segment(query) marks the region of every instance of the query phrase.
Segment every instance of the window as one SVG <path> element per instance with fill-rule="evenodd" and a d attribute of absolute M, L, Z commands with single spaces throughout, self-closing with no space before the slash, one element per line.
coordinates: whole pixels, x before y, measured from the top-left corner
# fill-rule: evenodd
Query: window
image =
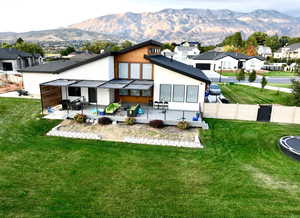
<path fill-rule="evenodd" d="M 140 96 L 140 90 L 130 90 L 131 96 Z"/>
<path fill-rule="evenodd" d="M 172 85 L 168 84 L 161 84 L 160 87 L 160 101 L 167 101 L 167 102 L 171 101 L 171 93 Z"/>
<path fill-rule="evenodd" d="M 124 89 L 120 89 L 122 90 L 119 90 L 119 95 L 122 96 L 129 96 L 129 90 Z"/>
<path fill-rule="evenodd" d="M 73 96 L 80 97 L 81 95 L 81 88 L 79 87 L 68 87 L 68 90 L 69 96 Z"/>
<path fill-rule="evenodd" d="M 144 79 L 151 80 L 152 78 L 152 64 L 143 64 L 142 67 L 142 79 Z"/>
<path fill-rule="evenodd" d="M 130 66 L 130 78 L 133 79 L 140 79 L 140 64 L 136 63 L 132 64 Z"/>
<path fill-rule="evenodd" d="M 199 87 L 194 85 L 188 85 L 187 88 L 186 102 L 191 103 L 197 103 L 198 101 L 198 93 Z"/>
<path fill-rule="evenodd" d="M 3 71 L 12 71 L 13 70 L 13 66 L 12 63 L 4 62 L 3 65 Z"/>
<path fill-rule="evenodd" d="M 142 96 L 144 97 L 148 97 L 152 96 L 152 94 L 151 90 L 142 90 Z"/>
<path fill-rule="evenodd" d="M 176 102 L 184 102 L 185 94 L 185 86 L 183 85 L 173 85 L 173 101 Z"/>
<path fill-rule="evenodd" d="M 119 78 L 122 79 L 127 79 L 129 78 L 128 73 L 128 63 L 119 63 Z"/>

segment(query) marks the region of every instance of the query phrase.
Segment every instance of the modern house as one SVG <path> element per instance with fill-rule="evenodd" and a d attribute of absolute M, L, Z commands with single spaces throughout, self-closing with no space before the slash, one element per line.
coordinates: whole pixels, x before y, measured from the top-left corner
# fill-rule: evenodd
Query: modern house
<path fill-rule="evenodd" d="M 200 54 L 200 50 L 198 48 L 198 44 L 200 43 L 194 42 L 184 42 L 179 45 L 178 45 L 174 48 L 174 52 L 168 49 L 163 50 L 161 53 L 161 54 L 165 56 L 186 64 L 190 63 L 189 62 L 189 58 L 192 57 L 196 56 Z"/>
<path fill-rule="evenodd" d="M 260 70 L 263 67 L 264 63 L 264 58 L 259 56 L 247 56 L 243 54 L 234 52 L 223 52 L 209 51 L 196 56 L 190 58 L 189 63 L 193 66 L 201 70 L 216 71 L 222 71 L 220 70 L 229 71 L 235 71 L 240 69 L 244 69 L 248 71 L 256 70 Z"/>
<path fill-rule="evenodd" d="M 270 57 L 272 57 L 273 53 L 272 54 L 272 49 L 269 47 L 260 45 L 259 47 L 258 45 L 257 51 L 258 55 L 265 58 Z"/>
<path fill-rule="evenodd" d="M 179 110 L 198 111 L 203 106 L 205 93 L 206 88 L 210 81 L 201 70 L 161 55 L 161 43 L 150 40 L 116 52 L 104 53 L 90 58 L 49 62 L 41 65 L 26 68 L 21 70 L 24 78 L 24 87 L 30 94 L 40 94 L 43 107 L 44 108 L 61 104 L 62 100 L 74 100 L 80 98 L 88 104 L 93 104 L 105 106 L 115 102 L 153 105 L 154 102 L 163 102 L 168 104 L 168 109 L 173 110 Z"/>
<path fill-rule="evenodd" d="M 300 43 L 296 43 L 294 44 L 293 44 L 280 48 L 278 51 L 274 52 L 274 58 L 281 59 L 300 59 Z"/>
<path fill-rule="evenodd" d="M 34 66 L 40 64 L 43 60 L 41 55 L 37 54 L 32 55 L 26 52 L 21 51 L 14 48 L 0 48 L 0 72 L 11 73 L 17 73 L 17 71 L 22 69 L 26 67 Z"/>

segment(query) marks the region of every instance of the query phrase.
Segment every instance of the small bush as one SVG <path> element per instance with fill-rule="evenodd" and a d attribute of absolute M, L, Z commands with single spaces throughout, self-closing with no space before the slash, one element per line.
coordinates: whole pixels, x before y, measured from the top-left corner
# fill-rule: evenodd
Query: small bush
<path fill-rule="evenodd" d="M 84 114 L 77 114 L 74 116 L 74 120 L 78 123 L 85 123 L 87 118 L 88 117 Z"/>
<path fill-rule="evenodd" d="M 184 130 L 188 129 L 190 127 L 188 122 L 186 121 L 181 121 L 177 123 L 177 128 Z"/>
<path fill-rule="evenodd" d="M 106 117 L 101 117 L 103 118 L 99 118 L 98 123 L 101 125 L 107 125 L 112 124 L 112 120 L 110 118 Z"/>
<path fill-rule="evenodd" d="M 137 120 L 133 117 L 128 117 L 125 119 L 125 123 L 128 125 L 134 125 L 136 121 Z"/>
<path fill-rule="evenodd" d="M 149 125 L 154 128 L 163 128 L 164 126 L 164 124 L 162 120 L 153 120 L 149 122 Z"/>

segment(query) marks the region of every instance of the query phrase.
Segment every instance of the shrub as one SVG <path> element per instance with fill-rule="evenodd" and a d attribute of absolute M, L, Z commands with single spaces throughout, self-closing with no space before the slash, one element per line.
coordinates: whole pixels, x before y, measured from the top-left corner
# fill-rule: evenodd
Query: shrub
<path fill-rule="evenodd" d="M 78 123 L 85 123 L 87 118 L 88 117 L 84 114 L 77 114 L 74 116 L 74 120 Z"/>
<path fill-rule="evenodd" d="M 244 69 L 241 69 L 239 73 L 236 75 L 236 79 L 239 81 L 241 81 L 245 80 L 245 76 L 246 77 Z"/>
<path fill-rule="evenodd" d="M 100 119 L 99 117 L 98 123 L 101 125 L 108 125 L 112 123 L 112 120 L 110 118 L 106 117 L 101 117 Z"/>
<path fill-rule="evenodd" d="M 128 117 L 125 119 L 125 123 L 128 125 L 134 125 L 136 121 L 137 120 L 133 117 Z"/>
<path fill-rule="evenodd" d="M 268 82 L 265 76 L 264 75 L 261 81 L 261 85 L 262 91 L 264 89 Z"/>
<path fill-rule="evenodd" d="M 250 74 L 248 80 L 250 82 L 254 82 L 256 79 L 256 72 L 254 69 Z"/>
<path fill-rule="evenodd" d="M 177 128 L 184 130 L 188 129 L 190 127 L 188 122 L 186 121 L 181 121 L 177 123 Z"/>
<path fill-rule="evenodd" d="M 153 120 L 149 122 L 149 125 L 154 128 L 163 128 L 164 126 L 164 124 L 162 120 Z"/>

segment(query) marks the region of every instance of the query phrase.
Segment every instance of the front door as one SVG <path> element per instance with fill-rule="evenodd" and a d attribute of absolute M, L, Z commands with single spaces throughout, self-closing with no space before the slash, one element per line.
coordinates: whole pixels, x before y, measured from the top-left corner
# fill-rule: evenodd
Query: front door
<path fill-rule="evenodd" d="M 95 88 L 88 88 L 88 91 L 89 103 L 96 103 L 97 101 L 97 89 Z"/>

